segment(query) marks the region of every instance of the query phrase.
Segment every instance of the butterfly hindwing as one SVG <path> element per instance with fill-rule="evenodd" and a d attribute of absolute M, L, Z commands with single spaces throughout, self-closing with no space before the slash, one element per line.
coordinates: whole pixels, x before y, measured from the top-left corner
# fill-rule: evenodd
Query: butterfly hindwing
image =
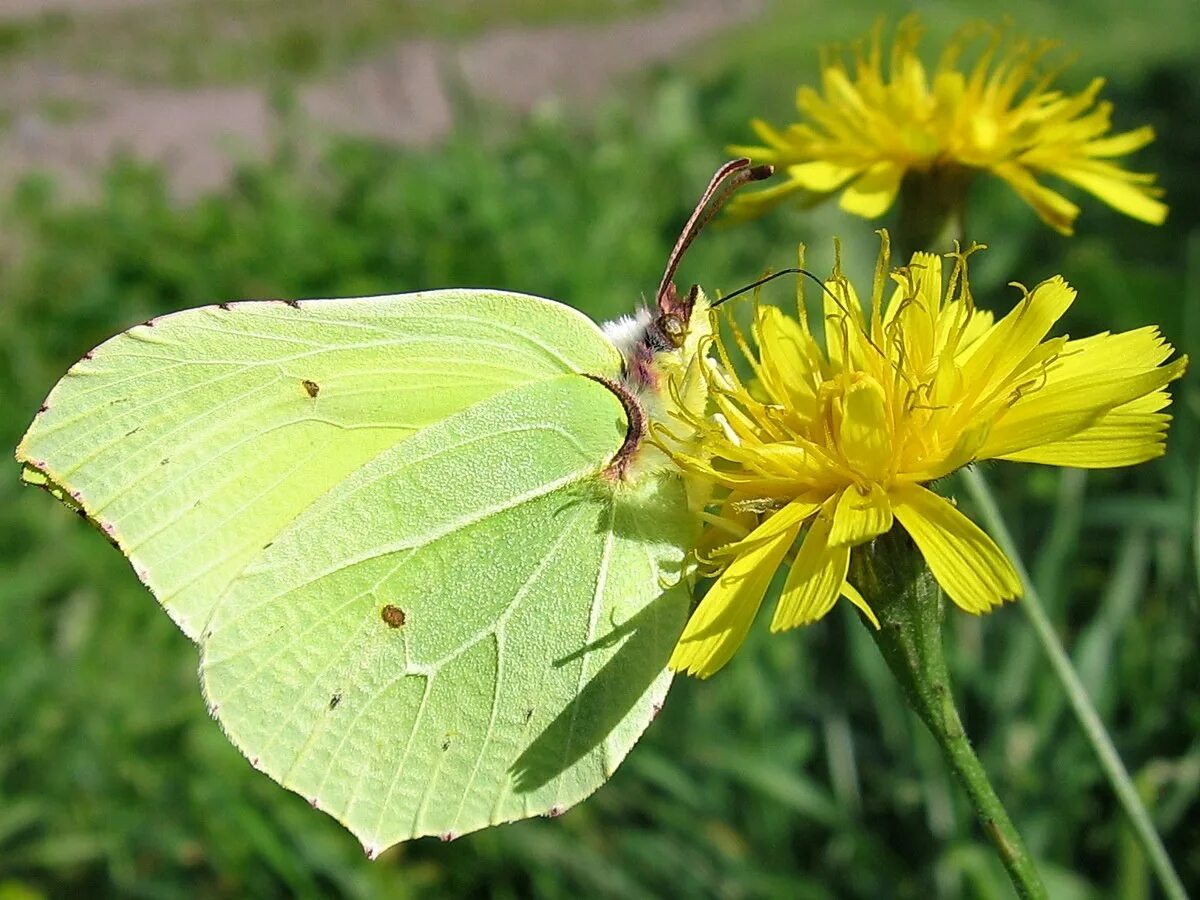
<path fill-rule="evenodd" d="M 578 375 L 520 386 L 468 408 L 384 453 L 340 484 L 298 518 L 240 577 L 218 604 L 203 640 L 202 678 L 207 696 L 232 740 L 263 770 L 340 820 L 373 851 L 421 834 L 453 836 L 503 821 L 564 810 L 602 785 L 651 719 L 670 682 L 663 668 L 686 612 L 687 592 L 676 583 L 689 524 L 676 512 L 683 488 L 669 478 L 614 492 L 601 471 L 624 440 L 624 411 L 610 390 Z M 314 535 L 337 535 L 314 548 Z M 664 519 L 643 525 L 643 514 Z"/>

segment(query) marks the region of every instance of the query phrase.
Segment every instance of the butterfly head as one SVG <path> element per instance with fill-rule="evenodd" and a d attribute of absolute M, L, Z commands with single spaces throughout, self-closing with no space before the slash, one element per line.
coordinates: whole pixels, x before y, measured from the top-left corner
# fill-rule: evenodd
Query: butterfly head
<path fill-rule="evenodd" d="M 748 159 L 737 159 L 724 164 L 714 175 L 681 232 L 669 257 L 652 306 L 606 324 L 603 328 L 624 359 L 623 387 L 639 402 L 649 423 L 670 431 L 679 429 L 682 423 L 703 414 L 707 401 L 707 384 L 702 371 L 706 346 L 712 334 L 711 306 L 697 284 L 681 294 L 673 281 L 680 261 L 693 240 L 739 187 L 772 175 L 772 166 L 752 166 Z M 668 465 L 667 456 L 648 447 L 639 449 L 638 470 Z M 691 417 L 678 415 L 682 412 L 692 413 Z"/>

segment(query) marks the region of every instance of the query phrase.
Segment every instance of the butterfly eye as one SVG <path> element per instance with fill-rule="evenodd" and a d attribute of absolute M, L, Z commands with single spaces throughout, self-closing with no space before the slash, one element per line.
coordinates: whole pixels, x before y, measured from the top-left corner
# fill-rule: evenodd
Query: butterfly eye
<path fill-rule="evenodd" d="M 662 332 L 675 348 L 682 345 L 687 325 L 679 315 L 672 313 L 664 313 L 659 320 L 659 326 Z"/>

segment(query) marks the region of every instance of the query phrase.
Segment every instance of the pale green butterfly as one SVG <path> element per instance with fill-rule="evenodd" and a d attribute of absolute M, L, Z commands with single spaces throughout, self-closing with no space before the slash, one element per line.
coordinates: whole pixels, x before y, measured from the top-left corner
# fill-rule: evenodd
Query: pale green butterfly
<path fill-rule="evenodd" d="M 487 290 L 451 290 L 353 299 L 235 302 L 177 312 L 132 328 L 87 353 L 52 390 L 16 451 L 26 481 L 46 488 L 105 532 L 183 631 L 201 646 L 200 677 L 210 710 L 250 763 L 346 825 L 373 857 L 396 842 L 427 834 L 449 838 L 496 823 L 564 811 L 609 778 L 660 708 L 671 680 L 664 666 L 688 613 L 690 590 L 684 560 L 698 533 L 697 499 L 646 436 L 649 424 L 668 418 L 673 404 L 704 406 L 701 346 L 709 332 L 708 304 L 697 287 L 681 298 L 672 283 L 681 255 L 715 210 L 738 186 L 771 173 L 737 159 L 717 171 L 672 250 L 653 308 L 601 328 L 569 306 L 531 296 Z"/>

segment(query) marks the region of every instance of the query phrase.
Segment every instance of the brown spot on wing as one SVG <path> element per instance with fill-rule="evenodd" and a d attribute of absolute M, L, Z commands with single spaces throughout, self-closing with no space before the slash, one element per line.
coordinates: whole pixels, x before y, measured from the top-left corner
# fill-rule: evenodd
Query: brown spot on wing
<path fill-rule="evenodd" d="M 381 608 L 381 618 L 390 628 L 399 628 L 405 625 L 406 621 L 406 615 L 404 611 L 398 607 L 392 604 L 387 604 Z"/>
<path fill-rule="evenodd" d="M 320 386 L 314 381 L 305 378 L 302 382 L 303 387 L 310 398 L 316 398 L 320 390 Z"/>

